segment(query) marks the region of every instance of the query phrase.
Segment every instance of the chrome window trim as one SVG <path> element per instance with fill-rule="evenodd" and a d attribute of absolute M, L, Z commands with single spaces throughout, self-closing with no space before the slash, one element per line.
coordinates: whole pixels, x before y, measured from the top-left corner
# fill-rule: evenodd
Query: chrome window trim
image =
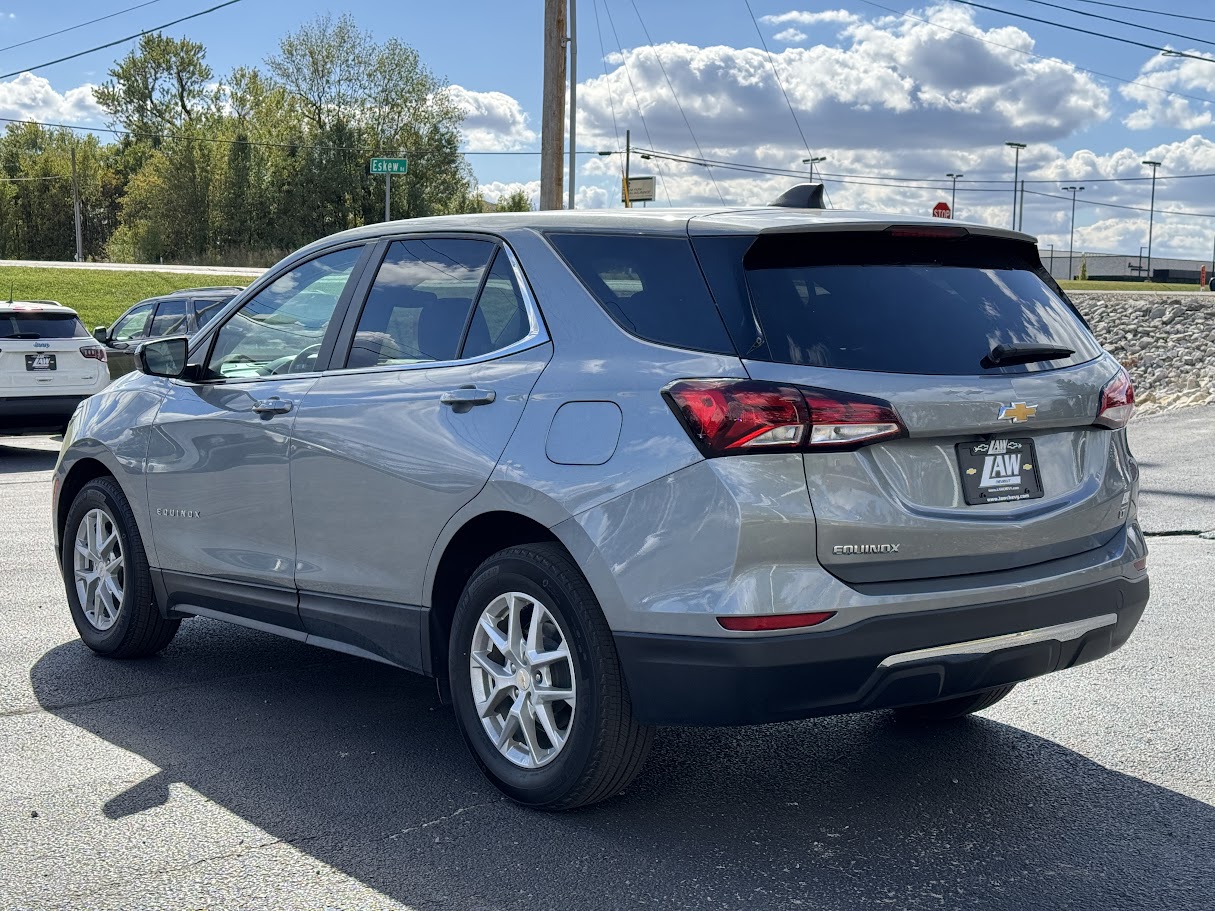
<path fill-rule="evenodd" d="M 407 371 L 421 369 L 432 369 L 482 363 L 504 358 L 534 348 L 551 341 L 542 319 L 538 304 L 515 253 L 504 239 L 495 235 L 445 234 L 430 234 L 403 235 L 384 238 L 389 243 L 427 237 L 449 237 L 475 239 L 488 239 L 507 255 L 516 283 L 522 296 L 529 323 L 529 332 L 525 337 L 507 346 L 475 357 L 440 361 L 422 361 L 412 364 L 383 365 L 351 368 L 345 367 L 326 370 L 320 375 L 329 376 Z"/>

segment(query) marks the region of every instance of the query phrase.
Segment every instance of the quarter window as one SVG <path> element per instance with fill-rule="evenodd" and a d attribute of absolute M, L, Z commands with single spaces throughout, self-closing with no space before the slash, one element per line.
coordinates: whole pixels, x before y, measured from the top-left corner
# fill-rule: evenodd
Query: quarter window
<path fill-rule="evenodd" d="M 530 329 L 528 314 L 507 254 L 499 248 L 474 312 L 460 357 L 472 358 L 505 348 L 526 337 Z"/>
<path fill-rule="evenodd" d="M 346 366 L 356 368 L 454 360 L 458 356 L 477 294 L 495 247 L 488 241 L 437 238 L 397 241 L 390 246 L 371 289 L 357 327 Z"/>
<path fill-rule="evenodd" d="M 316 369 L 316 360 L 340 298 L 353 269 L 362 253 L 361 246 L 336 251 L 303 264 L 277 279 L 238 309 L 219 330 L 207 364 L 207 376 L 212 379 L 240 378 L 310 372 Z"/>

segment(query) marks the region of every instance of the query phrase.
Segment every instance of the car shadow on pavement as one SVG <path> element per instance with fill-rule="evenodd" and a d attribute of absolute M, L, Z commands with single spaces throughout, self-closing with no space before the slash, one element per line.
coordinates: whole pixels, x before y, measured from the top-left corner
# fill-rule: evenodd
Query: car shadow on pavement
<path fill-rule="evenodd" d="M 160 658 L 122 663 L 98 658 L 77 641 L 52 648 L 31 670 L 34 693 L 45 710 L 154 764 L 160 771 L 143 781 L 97 795 L 97 811 L 120 827 L 125 819 L 175 799 L 170 785 L 182 783 L 233 814 L 385 895 L 413 908 L 790 908 L 951 907 L 1018 908 L 1208 908 L 1215 875 L 1215 808 L 1197 800 L 1103 767 L 1083 755 L 1008 725 L 980 718 L 931 729 L 903 726 L 886 712 L 743 729 L 662 729 L 643 777 L 621 797 L 587 810 L 553 815 L 523 810 L 503 800 L 479 774 L 430 680 L 213 621 L 191 620 Z"/>
<path fill-rule="evenodd" d="M 53 450 L 31 446 L 14 445 L 6 442 L 0 444 L 0 475 L 46 471 L 53 469 L 58 455 L 58 448 Z"/>

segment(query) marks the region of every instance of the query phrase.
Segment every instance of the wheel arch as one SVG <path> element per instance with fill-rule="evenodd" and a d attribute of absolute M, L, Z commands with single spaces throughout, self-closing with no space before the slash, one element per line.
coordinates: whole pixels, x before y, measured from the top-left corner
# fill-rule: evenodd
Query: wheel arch
<path fill-rule="evenodd" d="M 429 635 L 424 664 L 436 677 L 445 678 L 447 649 L 452 617 L 466 583 L 478 566 L 494 553 L 519 544 L 550 542 L 560 545 L 587 580 L 611 626 L 611 618 L 624 603 L 612 574 L 583 528 L 554 502 L 528 488 L 530 508 L 523 508 L 519 502 L 500 497 L 477 498 L 450 521 L 433 550 L 427 574 L 422 603 L 429 608 Z"/>
<path fill-rule="evenodd" d="M 87 483 L 100 477 L 108 477 L 117 481 L 115 474 L 102 460 L 92 457 L 84 457 L 75 461 L 64 477 L 60 485 L 56 502 L 55 527 L 55 539 L 58 546 L 62 545 L 64 529 L 68 513 L 77 495 Z"/>

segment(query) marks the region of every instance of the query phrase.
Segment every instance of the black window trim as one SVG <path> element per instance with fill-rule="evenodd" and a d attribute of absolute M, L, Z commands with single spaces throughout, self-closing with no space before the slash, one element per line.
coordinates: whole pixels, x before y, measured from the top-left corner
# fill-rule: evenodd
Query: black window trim
<path fill-rule="evenodd" d="M 486 362 L 513 355 L 549 342 L 550 338 L 539 306 L 517 256 L 505 239 L 495 234 L 465 231 L 453 232 L 424 231 L 395 233 L 377 238 L 377 251 L 366 267 L 358 294 L 351 303 L 335 347 L 329 368 L 324 371 L 325 375 L 339 375 L 440 368 Z M 358 367 L 345 366 L 374 280 L 392 243 L 420 239 L 436 240 L 445 239 L 484 241 L 494 245 L 462 332 L 457 358 L 444 361 L 425 361 L 414 364 L 393 364 Z M 523 338 L 505 347 L 471 358 L 461 358 L 468 330 L 490 272 L 500 252 L 506 253 L 529 320 L 529 331 Z"/>
<path fill-rule="evenodd" d="M 320 376 L 330 361 L 357 287 L 362 283 L 374 250 L 378 246 L 375 238 L 361 238 L 310 252 L 307 257 L 293 257 L 282 263 L 279 269 L 269 270 L 230 301 L 231 310 L 211 320 L 198 336 L 192 339 L 187 360 L 187 373 L 197 376 L 208 362 L 218 333 L 243 307 L 249 301 L 287 274 L 320 258 L 349 249 L 361 248 L 362 252 L 356 261 L 330 320 L 318 354 L 315 369 L 307 372 L 255 377 L 207 378 L 180 378 L 172 382 L 189 385 L 219 385 L 253 383 Z"/>

